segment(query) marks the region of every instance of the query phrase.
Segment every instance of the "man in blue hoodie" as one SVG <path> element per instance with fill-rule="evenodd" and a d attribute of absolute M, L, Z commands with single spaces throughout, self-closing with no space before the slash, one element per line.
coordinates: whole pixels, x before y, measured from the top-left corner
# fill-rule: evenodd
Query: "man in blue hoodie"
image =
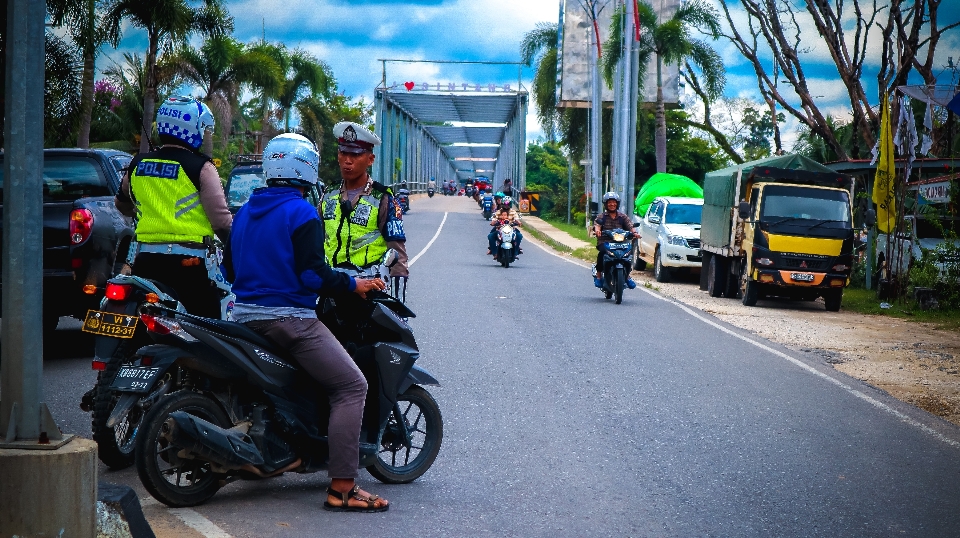
<path fill-rule="evenodd" d="M 330 485 L 324 507 L 329 510 L 374 512 L 388 510 L 387 500 L 360 490 L 354 483 L 358 474 L 360 430 L 367 387 L 365 378 L 350 356 L 325 325 L 317 319 L 315 311 L 319 293 L 354 292 L 364 297 L 368 291 L 384 289 L 385 285 L 380 279 L 356 279 L 332 269 L 325 260 L 323 224 L 315 208 L 304 199 L 305 191 L 317 183 L 319 155 L 311 140 L 296 134 L 283 134 L 272 139 L 265 149 L 263 167 L 268 186 L 256 190 L 234 220 L 226 265 L 237 298 L 233 318 L 286 349 L 305 371 L 323 386 L 329 396 L 330 410 L 328 436 Z"/>

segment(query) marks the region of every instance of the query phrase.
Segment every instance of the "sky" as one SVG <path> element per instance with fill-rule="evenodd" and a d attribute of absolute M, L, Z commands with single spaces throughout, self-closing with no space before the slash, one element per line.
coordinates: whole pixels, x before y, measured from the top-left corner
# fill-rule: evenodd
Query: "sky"
<path fill-rule="evenodd" d="M 373 94 L 383 75 L 382 59 L 519 61 L 521 39 L 540 22 L 557 23 L 561 0 L 417 0 L 399 1 L 375 0 L 226 0 L 227 7 L 235 18 L 235 37 L 245 42 L 265 39 L 310 52 L 330 66 L 343 93 L 372 102 Z M 388 63 L 387 82 L 448 83 L 515 84 L 518 79 L 529 89 L 534 70 L 512 66 L 491 66 L 436 64 Z M 805 40 L 808 74 L 822 110 L 842 119 L 849 116 L 846 92 L 836 73 L 825 46 L 815 38 Z M 727 70 L 726 96 L 759 99 L 755 75 L 752 68 L 730 43 L 721 39 L 712 43 L 723 59 Z M 123 52 L 143 52 L 146 48 L 145 31 L 126 26 L 119 50 L 106 50 L 98 65 L 100 69 L 119 59 Z M 880 56 L 879 32 L 874 32 L 865 68 L 868 95 L 876 95 L 876 72 Z M 938 48 L 938 63 L 946 65 L 946 57 L 952 55 L 960 63 L 960 29 L 945 35 Z M 960 19 L 960 8 L 951 9 L 950 4 L 959 0 L 947 0 L 941 9 L 941 25 Z M 528 142 L 543 136 L 532 107 L 527 122 Z M 788 115 L 784 136 L 788 149 L 799 123 Z M 804 36 L 817 36 L 811 22 L 801 18 Z M 733 6 L 736 16 L 743 16 L 737 6 Z"/>

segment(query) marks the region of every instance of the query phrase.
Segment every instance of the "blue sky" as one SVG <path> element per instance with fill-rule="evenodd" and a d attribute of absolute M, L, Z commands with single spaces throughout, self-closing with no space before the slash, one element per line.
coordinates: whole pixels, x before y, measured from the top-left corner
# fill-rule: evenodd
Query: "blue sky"
<path fill-rule="evenodd" d="M 254 41 L 265 35 L 266 39 L 305 49 L 330 65 L 343 92 L 355 97 L 365 97 L 369 103 L 382 75 L 379 58 L 518 61 L 521 38 L 539 22 L 557 23 L 560 0 L 420 0 L 398 1 L 374 0 L 227 0 L 227 7 L 235 18 L 235 36 L 242 41 Z M 421 64 L 388 64 L 387 77 L 389 84 L 395 81 L 516 84 L 518 76 L 517 67 Z M 844 118 L 846 93 L 836 74 L 825 46 L 813 39 L 807 41 L 809 73 L 824 112 Z M 721 40 L 714 45 L 725 61 L 728 79 L 726 92 L 727 96 L 759 98 L 755 77 L 752 69 L 730 44 Z M 101 69 L 122 52 L 143 52 L 146 47 L 145 32 L 127 26 L 119 51 L 107 50 L 99 65 Z M 941 41 L 937 57 L 942 65 L 951 54 L 960 63 L 960 31 L 954 30 Z M 876 72 L 880 51 L 875 39 L 865 69 L 868 95 L 876 95 Z M 946 0 L 940 8 L 942 25 L 960 18 L 960 9 L 948 7 L 954 0 Z M 534 139 L 542 135 L 531 110 L 528 120 L 528 138 Z M 790 139 L 798 123 L 790 117 L 784 137 Z M 521 74 L 524 85 L 529 88 L 532 70 L 524 67 Z M 817 36 L 811 25 L 804 25 L 804 35 Z"/>

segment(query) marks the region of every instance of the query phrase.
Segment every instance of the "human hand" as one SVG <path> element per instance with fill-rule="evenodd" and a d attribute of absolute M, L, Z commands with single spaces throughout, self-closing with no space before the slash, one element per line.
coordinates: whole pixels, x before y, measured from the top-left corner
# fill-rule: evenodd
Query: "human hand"
<path fill-rule="evenodd" d="M 384 282 L 378 278 L 372 279 L 356 279 L 356 287 L 354 291 L 363 298 L 366 298 L 366 293 L 375 290 L 384 290 L 386 286 Z"/>

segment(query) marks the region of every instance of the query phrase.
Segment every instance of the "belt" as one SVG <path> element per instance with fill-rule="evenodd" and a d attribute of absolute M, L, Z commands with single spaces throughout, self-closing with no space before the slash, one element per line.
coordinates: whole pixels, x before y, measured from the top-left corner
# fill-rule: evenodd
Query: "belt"
<path fill-rule="evenodd" d="M 139 252 L 144 253 L 152 253 L 193 256 L 204 258 L 207 256 L 208 252 L 207 248 L 189 247 L 177 244 L 149 244 L 139 243 Z"/>

